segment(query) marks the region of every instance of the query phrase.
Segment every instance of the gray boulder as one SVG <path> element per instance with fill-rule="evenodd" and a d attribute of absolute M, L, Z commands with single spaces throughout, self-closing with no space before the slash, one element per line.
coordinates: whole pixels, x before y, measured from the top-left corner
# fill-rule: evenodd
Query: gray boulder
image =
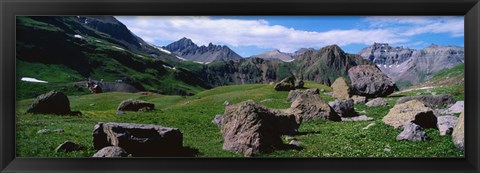
<path fill-rule="evenodd" d="M 370 121 L 374 119 L 371 117 L 369 117 L 365 115 L 358 115 L 360 116 L 350 117 L 343 117 L 342 116 L 341 121 Z"/>
<path fill-rule="evenodd" d="M 277 148 L 281 147 L 284 145 L 281 139 L 281 135 L 292 135 L 298 130 L 299 125 L 296 121 L 295 116 L 284 111 L 269 109 L 258 104 L 251 100 L 250 100 L 233 105 L 227 106 L 225 110 L 221 127 L 221 132 L 224 139 L 223 149 L 226 150 L 243 153 L 247 157 L 253 156 L 259 153 L 270 152 Z"/>
<path fill-rule="evenodd" d="M 278 91 L 287 91 L 294 90 L 295 88 L 295 77 L 293 76 L 289 76 L 291 77 L 288 77 L 280 81 L 280 82 L 275 85 L 274 89 Z"/>
<path fill-rule="evenodd" d="M 223 116 L 218 114 L 219 115 L 216 115 L 212 121 L 212 123 L 216 124 L 217 126 L 221 126 L 223 120 Z"/>
<path fill-rule="evenodd" d="M 365 104 L 367 101 L 367 97 L 363 96 L 354 95 L 350 98 L 354 100 L 354 104 Z"/>
<path fill-rule="evenodd" d="M 183 146 L 183 135 L 178 128 L 171 128 L 154 125 L 139 124 L 117 123 L 99 123 L 95 125 L 93 132 L 93 147 L 98 150 L 108 146 L 115 146 L 123 148 L 130 154 L 134 156 L 174 156 L 180 153 Z"/>
<path fill-rule="evenodd" d="M 59 145 L 55 150 L 57 152 L 70 152 L 84 150 L 84 147 L 78 144 L 74 143 L 70 141 L 65 141 L 65 142 Z"/>
<path fill-rule="evenodd" d="M 335 110 L 322 100 L 318 94 L 300 94 L 292 103 L 289 112 L 293 113 L 297 118 L 298 122 L 306 121 L 315 119 L 319 119 L 337 121 L 341 121 L 341 117 L 335 112 Z"/>
<path fill-rule="evenodd" d="M 421 102 L 417 100 L 412 100 L 404 103 L 397 104 L 391 109 L 387 115 L 383 117 L 382 121 L 386 124 L 391 126 L 395 128 L 398 128 L 402 126 L 406 123 L 411 122 L 415 123 L 423 128 L 437 128 L 437 118 L 434 114 L 431 108 L 427 107 Z"/>
<path fill-rule="evenodd" d="M 392 93 L 398 89 L 389 77 L 382 73 L 380 69 L 374 65 L 360 65 L 352 67 L 348 70 L 348 74 L 350 78 L 351 82 L 351 88 L 353 93 L 357 95 L 365 96 L 369 98 L 382 97 L 387 96 Z"/>
<path fill-rule="evenodd" d="M 438 117 L 437 118 L 437 128 L 439 129 L 441 137 L 442 136 L 447 135 L 447 134 L 451 134 L 455 125 L 456 125 L 458 118 L 454 116 L 440 116 Z"/>
<path fill-rule="evenodd" d="M 26 112 L 28 113 L 37 114 L 51 114 L 64 115 L 68 115 L 72 114 L 72 112 L 70 108 L 70 103 L 68 98 L 63 92 L 54 90 L 47 93 L 41 95 L 37 97 L 29 107 Z"/>
<path fill-rule="evenodd" d="M 292 90 L 290 91 L 288 96 L 287 99 L 289 101 L 293 101 L 299 96 L 304 94 L 311 95 L 309 94 L 318 95 L 320 92 L 318 88 L 314 88 L 316 89 L 308 89 L 303 91 L 301 90 Z"/>
<path fill-rule="evenodd" d="M 464 142 L 465 144 L 464 131 L 465 133 L 464 122 L 464 113 L 463 111 L 458 119 L 456 124 L 453 130 L 452 137 L 453 142 L 456 147 L 463 151 L 465 151 Z"/>
<path fill-rule="evenodd" d="M 403 130 L 396 138 L 396 140 L 400 140 L 419 141 L 426 141 L 428 138 L 423 128 L 416 124 L 411 122 L 409 122 L 403 125 Z"/>
<path fill-rule="evenodd" d="M 449 114 L 460 113 L 464 111 L 464 101 L 458 101 L 446 110 L 444 112 L 445 114 Z"/>
<path fill-rule="evenodd" d="M 441 106 L 448 106 L 453 104 L 456 102 L 454 98 L 450 95 L 446 94 L 441 94 L 443 95 L 427 95 L 415 96 L 411 96 L 403 97 L 397 100 L 396 104 L 399 104 L 407 102 L 413 100 L 417 100 L 421 102 L 427 106 L 431 108 L 435 108 Z"/>
<path fill-rule="evenodd" d="M 129 99 L 130 100 L 125 100 L 120 103 L 117 109 L 117 111 L 148 111 L 153 110 L 155 105 L 154 104 L 139 100 L 135 100 Z"/>
<path fill-rule="evenodd" d="M 332 97 L 339 99 L 345 100 L 350 98 L 351 94 L 351 90 L 348 83 L 347 83 L 343 77 L 338 77 L 331 86 L 332 90 L 333 90 Z"/>
<path fill-rule="evenodd" d="M 386 106 L 388 102 L 387 103 L 387 99 L 383 98 L 376 98 L 372 100 L 371 100 L 366 103 L 366 106 L 370 107 L 385 106 Z"/>
<path fill-rule="evenodd" d="M 351 117 L 358 116 L 358 114 L 354 109 L 354 103 L 353 99 L 350 99 L 346 100 L 336 100 L 328 103 L 334 110 L 339 116 L 344 117 Z"/>
<path fill-rule="evenodd" d="M 109 146 L 100 150 L 92 156 L 95 157 L 127 157 L 128 155 L 128 153 L 122 148 L 114 146 Z"/>

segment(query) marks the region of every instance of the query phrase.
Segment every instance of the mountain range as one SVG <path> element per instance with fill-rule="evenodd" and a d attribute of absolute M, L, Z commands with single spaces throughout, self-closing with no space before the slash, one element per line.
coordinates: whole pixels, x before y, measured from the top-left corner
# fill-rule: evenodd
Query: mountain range
<path fill-rule="evenodd" d="M 278 50 L 273 50 L 246 58 L 241 57 L 227 46 L 210 44 L 206 46 L 198 46 L 189 38 L 184 38 L 162 47 L 150 44 L 134 34 L 124 25 L 113 17 L 109 16 L 48 16 L 28 17 L 17 17 L 17 64 L 27 65 L 32 68 L 19 68 L 17 75 L 21 77 L 35 77 L 41 79 L 50 78 L 63 82 L 73 82 L 89 77 L 111 81 L 128 78 L 130 83 L 140 89 L 165 94 L 171 94 L 190 95 L 202 90 L 222 85 L 278 82 L 282 79 L 291 75 L 304 80 L 309 80 L 328 85 L 341 76 L 347 78 L 348 69 L 354 66 L 364 64 L 375 64 L 386 74 L 398 82 L 406 82 L 413 84 L 423 81 L 436 72 L 446 69 L 463 62 L 463 48 L 451 46 L 441 46 L 433 45 L 421 50 L 417 50 L 401 47 L 392 47 L 385 43 L 376 43 L 363 49 L 357 54 L 346 53 L 337 45 L 330 45 L 319 49 L 303 48 L 293 53 L 285 53 Z M 56 79 L 58 73 L 68 74 L 69 78 Z M 53 71 L 39 73 L 33 70 Z M 48 69 L 61 69 L 61 71 L 54 71 Z"/>

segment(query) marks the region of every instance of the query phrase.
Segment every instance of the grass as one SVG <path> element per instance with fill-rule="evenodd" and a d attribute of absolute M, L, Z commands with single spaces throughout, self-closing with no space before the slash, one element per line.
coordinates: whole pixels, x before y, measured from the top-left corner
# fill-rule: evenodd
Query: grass
<path fill-rule="evenodd" d="M 254 100 L 270 108 L 287 108 L 291 105 L 286 99 L 288 92 L 281 92 L 273 90 L 273 85 L 263 84 L 250 84 L 248 85 L 236 85 L 219 87 L 204 91 L 192 96 L 171 96 L 155 94 L 145 95 L 138 93 L 109 93 L 69 96 L 72 110 L 82 112 L 83 116 L 65 116 L 24 114 L 25 110 L 31 103 L 33 99 L 25 99 L 17 102 L 17 156 L 22 157 L 91 157 L 94 153 L 92 141 L 92 131 L 95 124 L 99 122 L 118 122 L 152 124 L 178 128 L 182 131 L 184 138 L 184 146 L 199 150 L 198 157 L 243 157 L 240 154 L 222 150 L 223 140 L 219 127 L 210 122 L 216 114 L 223 114 L 224 110 L 223 102 L 236 103 L 250 99 Z M 396 136 L 401 132 L 383 124 L 381 118 L 386 115 L 398 97 L 389 97 L 389 104 L 385 106 L 370 108 L 362 104 L 355 106 L 356 110 L 374 118 L 374 121 L 358 122 L 335 122 L 318 120 L 303 123 L 299 129 L 300 133 L 294 137 L 303 143 L 304 149 L 299 151 L 295 150 L 281 150 L 259 155 L 259 157 L 463 157 L 463 153 L 455 148 L 449 136 L 439 136 L 437 130 L 426 130 L 431 140 L 424 142 L 395 141 Z M 154 103 L 156 109 L 151 112 L 128 112 L 123 115 L 115 115 L 116 109 L 120 101 L 131 98 L 139 99 Z M 53 150 L 67 139 L 87 147 L 84 151 L 68 153 L 57 153 Z M 322 88 L 327 92 L 332 91 L 329 87 L 312 82 L 306 81 L 305 88 Z M 64 128 L 64 133 L 37 134 L 38 129 L 53 129 Z M 327 101 L 334 99 L 321 92 L 321 98 Z M 372 122 L 376 124 L 367 130 L 361 129 Z M 384 151 L 386 147 L 390 148 L 390 152 Z"/>

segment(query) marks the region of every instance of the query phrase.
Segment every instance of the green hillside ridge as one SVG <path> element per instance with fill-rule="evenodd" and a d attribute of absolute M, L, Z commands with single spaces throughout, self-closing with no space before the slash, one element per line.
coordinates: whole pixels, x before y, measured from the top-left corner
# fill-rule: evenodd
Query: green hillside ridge
<path fill-rule="evenodd" d="M 21 100 L 17 102 L 17 157 L 90 157 L 94 154 L 92 138 L 92 131 L 95 124 L 99 122 L 116 122 L 150 124 L 179 128 L 184 135 L 184 146 L 199 150 L 198 157 L 243 157 L 242 155 L 222 150 L 223 140 L 219 128 L 210 121 L 218 114 L 223 114 L 224 110 L 223 102 L 228 101 L 232 104 L 251 99 L 270 108 L 287 108 L 291 105 L 287 100 L 288 92 L 274 91 L 273 85 L 263 84 L 249 84 L 218 87 L 200 92 L 195 95 L 187 97 L 137 93 L 121 93 L 117 92 L 76 96 L 69 96 L 73 111 L 81 111 L 83 116 L 64 116 L 23 114 L 34 99 Z M 299 151 L 295 150 L 279 150 L 272 153 L 261 154 L 257 157 L 462 157 L 463 153 L 455 148 L 449 136 L 440 136 L 437 130 L 427 129 L 427 133 L 431 140 L 424 142 L 396 141 L 395 137 L 402 131 L 383 124 L 381 120 L 399 97 L 393 96 L 387 98 L 390 105 L 373 108 L 369 108 L 362 104 L 355 105 L 356 110 L 371 117 L 376 118 L 372 121 L 354 122 L 336 122 L 319 120 L 302 123 L 298 134 L 294 137 L 303 143 L 304 149 Z M 128 112 L 122 115 L 116 115 L 116 109 L 119 103 L 127 99 L 141 99 L 155 104 L 155 110 L 151 112 Z M 69 153 L 58 153 L 53 150 L 67 139 L 85 146 L 88 150 Z M 305 88 L 321 88 L 330 93 L 332 88 L 306 80 Z M 39 129 L 57 129 L 64 129 L 65 133 L 36 134 Z M 322 91 L 321 98 L 326 101 L 334 100 Z M 372 122 L 376 124 L 367 130 L 361 129 Z M 403 95 L 413 95 L 416 93 L 404 93 Z M 383 150 L 390 147 L 389 152 Z"/>

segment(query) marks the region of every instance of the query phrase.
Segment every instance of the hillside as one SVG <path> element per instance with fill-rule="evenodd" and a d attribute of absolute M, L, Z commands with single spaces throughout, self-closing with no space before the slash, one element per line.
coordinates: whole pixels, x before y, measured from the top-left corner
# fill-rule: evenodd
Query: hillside
<path fill-rule="evenodd" d="M 84 80 L 88 78 L 113 82 L 120 79 L 127 79 L 131 85 L 136 86 L 140 90 L 144 90 L 167 94 L 190 95 L 209 87 L 201 80 L 196 80 L 194 75 L 190 75 L 189 80 L 181 77 L 191 73 L 186 70 L 173 69 L 167 62 L 176 62 L 175 57 L 144 44 L 142 40 L 130 33 L 127 28 L 112 17 L 106 18 L 101 16 L 97 21 L 95 17 L 79 17 L 72 16 L 68 17 L 17 17 L 17 70 L 17 79 L 24 77 L 32 77 L 52 83 L 62 83 L 66 88 L 70 87 L 70 83 Z M 27 86 L 17 88 L 22 92 L 28 88 L 29 83 L 25 83 L 18 86 Z M 37 95 L 43 92 L 42 89 Z"/>
<path fill-rule="evenodd" d="M 17 114 L 17 152 L 19 157 L 91 157 L 95 152 L 92 147 L 92 128 L 98 122 L 117 122 L 134 123 L 157 124 L 162 126 L 179 128 L 184 135 L 184 145 L 190 148 L 193 155 L 200 157 L 242 157 L 242 155 L 223 150 L 222 146 L 223 140 L 219 128 L 211 122 L 216 114 L 223 114 L 224 110 L 223 102 L 227 100 L 232 104 L 251 99 L 271 108 L 287 108 L 292 104 L 286 100 L 288 92 L 278 92 L 273 89 L 273 85 L 263 84 L 253 84 L 249 85 L 236 85 L 213 88 L 185 98 L 180 96 L 168 96 L 149 93 L 114 93 L 92 94 L 80 96 L 70 96 L 72 110 L 82 111 L 83 116 L 72 116 L 32 115 L 24 114 L 26 107 L 31 104 L 32 99 L 18 101 Z M 431 129 L 427 130 L 428 136 L 432 138 L 429 142 L 399 142 L 394 139 L 401 130 L 392 128 L 382 123 L 382 118 L 394 104 L 398 97 L 387 97 L 389 105 L 371 108 L 367 107 L 363 104 L 355 105 L 356 110 L 374 118 L 373 123 L 377 124 L 367 130 L 361 130 L 373 121 L 345 122 L 338 122 L 317 120 L 303 123 L 296 138 L 303 143 L 304 150 L 279 150 L 272 153 L 262 154 L 258 157 L 450 157 L 463 156 L 462 152 L 456 149 L 449 136 L 439 136 L 438 131 Z M 129 112 L 123 115 L 116 115 L 116 108 L 121 101 L 130 98 L 136 98 L 154 103 L 156 110 L 149 112 Z M 66 140 L 71 140 L 87 147 L 87 150 L 68 153 L 58 153 L 54 151 L 55 147 Z M 325 92 L 320 93 L 322 100 L 329 101 L 333 99 L 324 93 L 330 92 L 331 88 L 306 80 L 305 88 L 323 88 Z M 64 133 L 36 134 L 40 129 L 59 129 L 65 129 Z M 419 148 L 430 148 L 427 150 L 419 150 Z M 392 150 L 387 152 L 385 147 Z M 437 93 L 443 93 L 439 89 Z"/>

